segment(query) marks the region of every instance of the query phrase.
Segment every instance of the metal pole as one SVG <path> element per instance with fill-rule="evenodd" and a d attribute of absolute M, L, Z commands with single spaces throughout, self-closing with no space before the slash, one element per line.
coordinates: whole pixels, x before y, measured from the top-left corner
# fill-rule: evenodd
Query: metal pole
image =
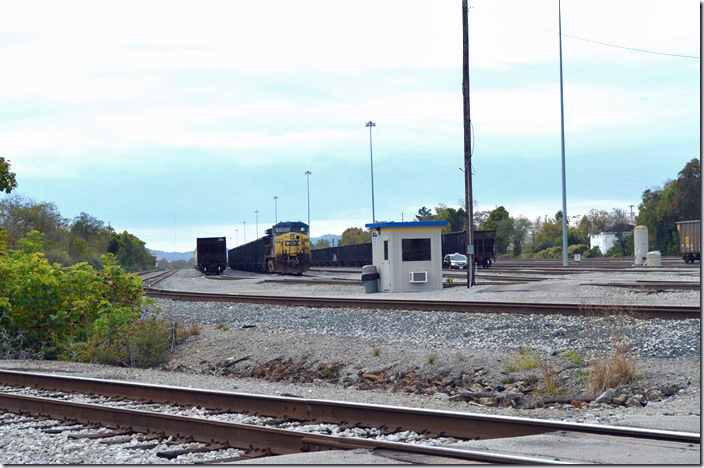
<path fill-rule="evenodd" d="M 306 171 L 305 174 L 307 177 L 307 195 L 308 215 L 308 231 L 310 235 L 310 202 L 309 181 L 309 177 L 312 173 L 310 171 Z"/>
<path fill-rule="evenodd" d="M 558 0 L 559 34 L 560 69 L 560 85 L 561 119 L 561 142 L 562 164 L 562 231 L 563 237 L 562 241 L 563 257 L 563 266 L 568 266 L 567 212 L 566 207 L 566 182 L 565 159 L 565 142 L 564 119 L 563 88 L 562 48 L 561 33 L 561 7 L 560 0 Z"/>
<path fill-rule="evenodd" d="M 275 206 L 275 224 L 279 223 L 278 222 L 277 207 L 277 202 L 278 196 L 274 196 Z"/>
<path fill-rule="evenodd" d="M 243 221 L 243 243 L 246 243 L 246 223 L 247 222 Z"/>
<path fill-rule="evenodd" d="M 258 210 L 255 210 L 255 218 L 256 232 L 256 236 L 257 240 L 259 238 L 258 233 Z"/>
<path fill-rule="evenodd" d="M 465 185 L 466 220 L 467 252 L 468 259 L 467 266 L 467 287 L 469 288 L 475 284 L 474 272 L 475 264 L 475 258 L 473 240 L 473 209 L 472 190 L 471 167 L 471 130 L 470 107 L 469 84 L 469 66 L 468 55 L 469 51 L 468 36 L 468 11 L 467 0 L 463 0 L 462 4 L 463 24 L 463 97 L 464 119 L 464 163 Z"/>
<path fill-rule="evenodd" d="M 372 198 L 372 202 L 373 222 L 376 222 L 375 216 L 374 199 L 374 190 L 373 169 L 373 165 L 372 142 L 372 127 L 377 125 L 371 121 L 370 121 L 364 126 L 369 127 L 370 135 L 370 151 L 371 173 L 371 178 Z"/>
<path fill-rule="evenodd" d="M 235 246 L 239 245 L 238 244 L 238 229 L 235 229 L 236 233 L 236 242 Z"/>

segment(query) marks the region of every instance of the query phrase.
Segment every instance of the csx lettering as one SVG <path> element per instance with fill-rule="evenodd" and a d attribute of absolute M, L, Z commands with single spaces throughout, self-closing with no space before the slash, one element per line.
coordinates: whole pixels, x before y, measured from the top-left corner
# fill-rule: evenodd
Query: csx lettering
<path fill-rule="evenodd" d="M 284 245 L 289 246 L 300 246 L 300 244 L 299 240 L 289 240 L 284 242 Z"/>

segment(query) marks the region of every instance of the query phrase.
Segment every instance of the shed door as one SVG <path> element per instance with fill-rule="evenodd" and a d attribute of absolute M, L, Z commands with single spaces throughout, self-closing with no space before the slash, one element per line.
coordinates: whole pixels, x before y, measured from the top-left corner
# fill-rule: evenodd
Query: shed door
<path fill-rule="evenodd" d="M 392 249 L 389 234 L 383 234 L 379 237 L 382 243 L 382 252 L 381 265 L 379 270 L 380 276 L 380 290 L 385 291 L 391 290 L 391 279 L 392 273 L 390 265 L 390 259 L 392 255 Z"/>

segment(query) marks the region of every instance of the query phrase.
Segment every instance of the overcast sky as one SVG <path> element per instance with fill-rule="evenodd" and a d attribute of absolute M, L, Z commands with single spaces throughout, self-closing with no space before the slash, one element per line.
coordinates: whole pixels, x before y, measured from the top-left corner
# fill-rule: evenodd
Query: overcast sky
<path fill-rule="evenodd" d="M 307 220 L 307 170 L 309 175 L 311 229 L 313 237 L 372 222 L 372 204 L 369 130 L 364 123 L 375 121 L 372 136 L 376 220 L 410 221 L 422 205 L 431 208 L 441 203 L 458 208 L 463 197 L 462 31 L 461 0 L 291 1 L 197 0 L 99 1 L 3 1 L 0 12 L 0 155 L 10 160 L 18 181 L 17 193 L 56 204 L 64 217 L 72 218 L 83 211 L 143 239 L 150 248 L 169 251 L 194 250 L 196 237 L 227 236 L 229 246 L 254 238 L 277 220 Z M 700 152 L 700 3 L 692 0 L 661 1 L 563 0 L 562 7 L 567 213 L 570 217 L 596 209 L 637 209 L 644 189 L 663 185 Z M 558 1 L 470 0 L 469 28 L 474 197 L 481 211 L 503 205 L 513 217 L 553 216 L 562 208 Z"/>

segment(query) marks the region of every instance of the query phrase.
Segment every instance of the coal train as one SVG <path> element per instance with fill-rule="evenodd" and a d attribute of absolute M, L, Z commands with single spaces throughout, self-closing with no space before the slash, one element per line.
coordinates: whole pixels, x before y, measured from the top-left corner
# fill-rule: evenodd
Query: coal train
<path fill-rule="evenodd" d="M 214 237 L 210 238 L 197 238 L 195 255 L 197 269 L 207 275 L 218 275 L 226 269 L 227 263 L 227 253 L 225 237 Z"/>
<path fill-rule="evenodd" d="M 332 247 L 312 250 L 310 264 L 317 267 L 326 266 L 360 267 L 372 264 L 372 243 L 366 243 Z M 484 268 L 489 268 L 495 258 L 495 244 L 496 230 L 474 230 L 474 243 L 475 263 Z M 458 231 L 442 234 L 442 258 L 449 253 L 466 253 L 466 231 Z"/>
<path fill-rule="evenodd" d="M 228 251 L 228 264 L 231 269 L 259 272 L 271 272 L 300 275 L 304 272 L 309 270 L 311 265 L 309 228 L 307 224 L 300 222 L 280 222 L 265 231 L 265 236 L 232 249 Z"/>

